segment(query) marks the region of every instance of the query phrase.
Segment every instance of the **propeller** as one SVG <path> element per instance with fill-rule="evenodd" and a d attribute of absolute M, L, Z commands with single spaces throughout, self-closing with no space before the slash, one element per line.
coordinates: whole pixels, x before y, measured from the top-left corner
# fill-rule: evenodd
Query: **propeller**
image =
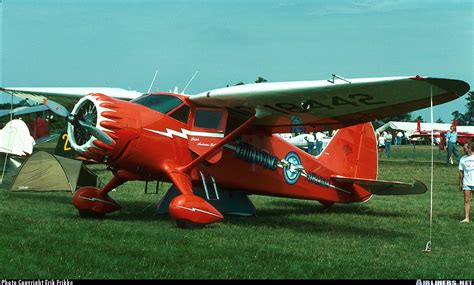
<path fill-rule="evenodd" d="M 43 102 L 43 104 L 47 107 L 53 112 L 58 115 L 64 117 L 68 117 L 71 115 L 69 111 L 63 106 L 51 100 L 45 99 Z"/>
<path fill-rule="evenodd" d="M 113 141 L 111 137 L 102 131 L 95 127 L 86 123 L 82 120 L 78 119 L 80 120 L 77 120 L 80 125 L 90 132 L 93 136 L 107 144 L 110 145 Z"/>
<path fill-rule="evenodd" d="M 103 142 L 110 145 L 114 140 L 108 135 L 96 127 L 90 124 L 86 123 L 83 119 L 79 119 L 76 115 L 71 114 L 65 107 L 58 103 L 51 100 L 45 99 L 42 103 L 47 107 L 53 112 L 59 116 L 66 117 L 67 121 L 75 126 L 78 124 L 85 129 L 91 134 L 98 139 Z"/>

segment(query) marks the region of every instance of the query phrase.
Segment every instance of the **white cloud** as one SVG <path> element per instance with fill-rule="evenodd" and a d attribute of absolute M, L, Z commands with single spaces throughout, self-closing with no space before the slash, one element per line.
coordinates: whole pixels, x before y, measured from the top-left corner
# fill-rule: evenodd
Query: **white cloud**
<path fill-rule="evenodd" d="M 390 12 L 396 10 L 409 10 L 419 8 L 421 3 L 420 1 L 412 0 L 399 0 L 395 1 L 391 0 L 366 0 L 362 1 L 349 1 L 329 2 L 321 5 L 320 7 L 312 9 L 305 14 L 315 16 L 326 16 L 330 15 L 351 14 L 360 14 L 379 13 Z"/>

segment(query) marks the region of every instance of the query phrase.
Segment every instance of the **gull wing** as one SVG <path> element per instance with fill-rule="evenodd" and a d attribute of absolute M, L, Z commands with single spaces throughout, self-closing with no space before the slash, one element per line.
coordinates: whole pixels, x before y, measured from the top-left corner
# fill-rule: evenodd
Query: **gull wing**
<path fill-rule="evenodd" d="M 100 87 L 26 87 L 9 87 L 1 88 L 0 86 L 0 91 L 4 92 L 22 99 L 27 99 L 39 103 L 43 103 L 45 99 L 51 99 L 64 106 L 70 106 L 76 102 L 82 97 L 92 93 L 101 93 L 116 98 L 126 100 L 131 100 L 143 95 L 140 92 L 118 88 Z"/>
<path fill-rule="evenodd" d="M 399 77 L 365 78 L 341 80 L 339 79 L 329 80 L 264 83 L 241 85 L 217 89 L 190 96 L 189 100 L 201 106 L 227 108 L 230 112 L 233 119 L 242 121 L 255 113 L 255 109 L 261 109 L 272 114 L 257 121 L 253 124 L 264 130 L 275 133 L 291 132 L 291 127 L 302 126 L 308 126 L 316 130 L 336 129 L 369 121 L 376 119 L 405 113 L 430 106 L 430 97 L 432 96 L 434 105 L 441 104 L 460 97 L 470 89 L 469 84 L 461 80 L 438 78 L 431 78 L 403 76 Z"/>

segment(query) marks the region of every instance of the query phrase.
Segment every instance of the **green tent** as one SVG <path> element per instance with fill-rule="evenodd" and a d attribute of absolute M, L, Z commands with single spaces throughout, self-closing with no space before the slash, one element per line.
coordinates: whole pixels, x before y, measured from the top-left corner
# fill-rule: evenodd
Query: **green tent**
<path fill-rule="evenodd" d="M 98 177 L 88 169 L 82 161 L 67 158 L 58 156 L 42 151 L 38 151 L 29 156 L 16 170 L 11 173 L 10 180 L 11 186 L 7 188 L 13 191 L 69 191 L 74 192 L 76 187 L 85 186 L 98 186 Z"/>

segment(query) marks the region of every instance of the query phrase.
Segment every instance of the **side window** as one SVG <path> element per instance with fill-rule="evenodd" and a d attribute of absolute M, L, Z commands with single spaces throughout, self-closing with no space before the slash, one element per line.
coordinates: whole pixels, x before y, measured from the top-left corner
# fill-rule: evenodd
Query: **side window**
<path fill-rule="evenodd" d="M 222 110 L 199 109 L 198 108 L 195 112 L 194 126 L 198 128 L 217 129 L 221 130 L 223 131 L 225 126 L 226 112 Z"/>
<path fill-rule="evenodd" d="M 169 116 L 175 119 L 184 123 L 187 123 L 190 109 L 188 105 L 183 104 L 183 106 L 182 106 L 172 113 Z"/>

